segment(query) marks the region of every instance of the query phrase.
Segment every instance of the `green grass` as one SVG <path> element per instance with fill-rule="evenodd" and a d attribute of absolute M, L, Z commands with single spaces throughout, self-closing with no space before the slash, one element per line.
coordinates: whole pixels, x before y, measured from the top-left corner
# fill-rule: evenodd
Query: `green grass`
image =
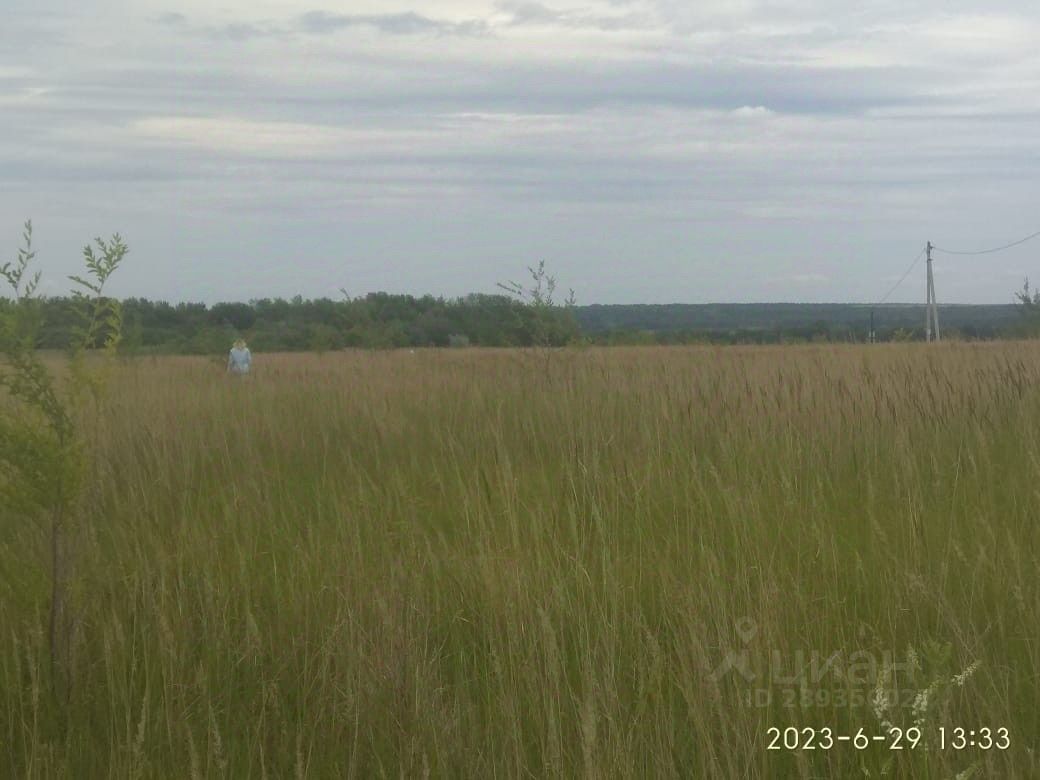
<path fill-rule="evenodd" d="M 231 382 L 216 364 L 199 359 L 142 359 L 119 366 L 100 435 L 98 488 L 77 536 L 74 689 L 67 709 L 50 695 L 46 639 L 46 540 L 43 530 L 0 509 L 0 773 L 32 777 L 827 777 L 878 776 L 890 759 L 889 776 L 951 778 L 975 765 L 980 777 L 1029 777 L 1040 771 L 1040 581 L 1040 344 L 1010 344 L 560 351 L 548 360 L 515 351 L 434 351 L 257 357 L 254 377 Z M 1009 728 L 1009 750 L 859 750 L 766 751 L 768 727 L 831 727 L 835 734 L 883 733 L 870 704 L 882 658 L 904 661 L 911 646 L 923 664 L 901 688 L 917 691 L 981 663 L 965 684 L 940 687 L 921 727 Z M 810 674 L 811 654 L 863 661 L 862 675 Z M 723 660 L 743 651 L 757 679 L 718 673 Z M 898 707 L 897 726 L 914 721 L 910 707 Z"/>

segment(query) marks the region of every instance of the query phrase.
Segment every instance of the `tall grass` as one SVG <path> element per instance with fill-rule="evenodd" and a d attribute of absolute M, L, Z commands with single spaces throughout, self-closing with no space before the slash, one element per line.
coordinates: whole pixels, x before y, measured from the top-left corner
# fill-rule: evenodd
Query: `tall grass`
<path fill-rule="evenodd" d="M 232 382 L 214 364 L 198 359 L 139 359 L 118 368 L 102 430 L 98 518 L 77 539 L 77 632 L 71 705 L 60 708 L 47 693 L 45 533 L 0 510 L 0 774 L 33 777 L 851 777 L 888 771 L 897 776 L 952 777 L 973 767 L 985 777 L 1037 776 L 1040 736 L 1040 344 L 979 345 L 559 351 L 547 362 L 510 351 L 435 351 L 259 357 L 255 376 Z M 805 682 L 809 654 L 905 658 L 948 646 L 948 671 L 924 666 L 907 685 L 916 691 L 978 663 L 977 670 L 924 719 L 923 727 L 1009 728 L 1010 749 L 889 751 L 886 747 L 767 751 L 769 726 L 831 727 L 835 734 L 882 733 L 869 701 L 876 681 L 828 675 Z M 754 666 L 754 681 L 719 666 L 742 651 Z M 782 676 L 801 679 L 794 696 Z"/>

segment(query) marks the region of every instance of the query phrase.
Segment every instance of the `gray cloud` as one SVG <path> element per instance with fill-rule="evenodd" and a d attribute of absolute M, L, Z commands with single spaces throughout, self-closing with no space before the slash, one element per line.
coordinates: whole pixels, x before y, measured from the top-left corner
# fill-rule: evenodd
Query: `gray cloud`
<path fill-rule="evenodd" d="M 232 23 L 207 30 L 208 34 L 215 38 L 225 38 L 232 41 L 247 41 L 259 38 L 284 36 L 284 31 L 276 27 L 268 27 L 247 23 Z"/>
<path fill-rule="evenodd" d="M 161 25 L 176 27 L 183 25 L 187 23 L 187 18 L 184 14 L 176 12 L 165 12 L 156 17 L 156 21 Z"/>
<path fill-rule="evenodd" d="M 604 63 L 580 69 L 564 63 L 548 63 L 474 67 L 450 63 L 440 66 L 436 80 L 428 77 L 421 63 L 396 64 L 388 70 L 402 78 L 393 90 L 361 83 L 339 90 L 310 89 L 295 93 L 296 100 L 317 104 L 330 103 L 363 107 L 447 111 L 490 111 L 530 113 L 574 113 L 600 108 L 638 111 L 652 107 L 697 108 L 727 110 L 759 105 L 779 113 L 814 115 L 846 115 L 893 107 L 917 108 L 923 112 L 936 105 L 957 103 L 952 97 L 936 94 L 934 87 L 941 75 L 920 67 L 790 67 L 749 64 L 745 65 L 668 64 L 637 61 L 628 63 Z"/>
<path fill-rule="evenodd" d="M 72 272 L 83 237 L 118 229 L 127 234 L 140 266 L 128 268 L 120 293 L 213 299 L 241 294 L 241 272 L 249 260 L 249 294 L 318 294 L 338 287 L 450 293 L 487 288 L 541 256 L 585 301 L 748 299 L 864 300 L 907 265 L 924 240 L 977 246 L 1032 232 L 1040 184 L 1040 59 L 1034 44 L 1040 13 L 1027 5 L 913 4 L 738 3 L 623 0 L 468 5 L 463 15 L 443 19 L 433 2 L 394 14 L 342 14 L 317 10 L 301 16 L 263 18 L 243 2 L 225 9 L 124 15 L 93 0 L 44 14 L 17 0 L 0 43 L 0 214 L 0 241 L 15 242 L 22 217 L 35 217 L 54 273 Z M 941 300 L 1004 300 L 1028 267 L 1028 256 L 1010 253 L 992 273 L 973 274 L 947 259 L 938 281 Z"/>
<path fill-rule="evenodd" d="M 294 20 L 285 22 L 252 22 L 240 21 L 217 25 L 192 25 L 187 17 L 180 13 L 165 13 L 156 18 L 157 23 L 189 35 L 197 35 L 212 39 L 222 39 L 235 42 L 244 42 L 267 38 L 289 38 L 296 34 L 311 35 L 327 35 L 358 28 L 370 28 L 386 35 L 399 36 L 433 35 L 438 36 L 478 36 L 487 34 L 491 27 L 483 20 L 452 22 L 436 19 L 413 12 L 386 14 L 343 14 L 314 10 L 301 15 Z"/>

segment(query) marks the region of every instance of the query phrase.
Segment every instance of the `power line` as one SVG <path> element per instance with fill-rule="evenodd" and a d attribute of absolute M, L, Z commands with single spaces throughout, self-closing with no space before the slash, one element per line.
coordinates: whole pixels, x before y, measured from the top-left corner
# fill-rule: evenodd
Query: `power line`
<path fill-rule="evenodd" d="M 1016 241 L 1000 246 L 982 250 L 972 251 L 964 251 L 948 250 L 933 246 L 934 250 L 947 254 L 956 255 L 979 255 L 992 253 L 1004 250 L 1018 245 L 1040 236 L 1040 231 L 1039 231 Z"/>
<path fill-rule="evenodd" d="M 926 252 L 926 248 L 922 248 L 921 252 L 917 256 L 897 282 L 892 287 L 874 306 L 878 306 L 886 302 L 887 300 L 910 274 L 919 262 Z"/>
<path fill-rule="evenodd" d="M 871 309 L 870 336 L 871 343 L 875 340 L 874 329 L 874 308 L 886 302 L 895 291 L 911 273 L 926 253 L 928 257 L 927 297 L 926 310 L 926 339 L 931 342 L 934 325 L 935 341 L 939 340 L 938 308 L 936 303 L 932 273 L 932 250 L 951 255 L 971 256 L 988 254 L 1006 250 L 1024 243 L 1040 236 L 1040 230 L 1025 237 L 1006 244 L 986 249 L 969 251 L 963 250 L 950 250 L 937 247 L 929 242 L 916 257 L 901 277 Z"/>

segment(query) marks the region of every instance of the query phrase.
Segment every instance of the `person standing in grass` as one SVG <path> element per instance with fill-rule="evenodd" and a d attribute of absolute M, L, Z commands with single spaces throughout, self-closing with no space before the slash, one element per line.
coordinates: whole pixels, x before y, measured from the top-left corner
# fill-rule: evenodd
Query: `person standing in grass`
<path fill-rule="evenodd" d="M 243 339 L 238 339 L 234 342 L 229 354 L 227 368 L 228 372 L 235 375 L 245 375 L 249 373 L 251 366 L 251 353 Z"/>

